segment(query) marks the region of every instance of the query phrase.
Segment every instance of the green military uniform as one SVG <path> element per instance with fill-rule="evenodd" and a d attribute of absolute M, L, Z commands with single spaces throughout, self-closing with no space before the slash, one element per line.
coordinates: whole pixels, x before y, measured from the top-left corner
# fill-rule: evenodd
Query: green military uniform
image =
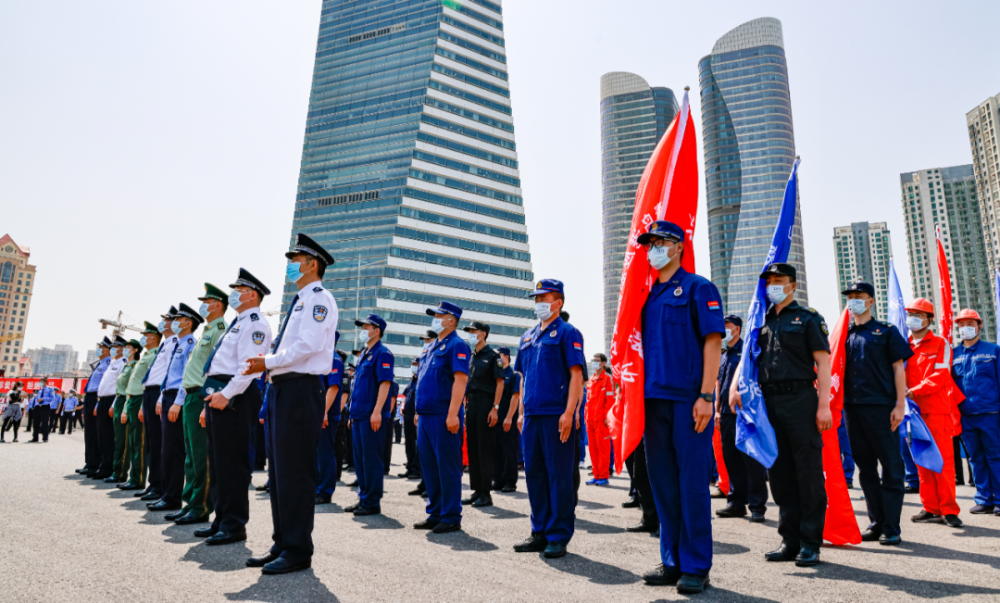
<path fill-rule="evenodd" d="M 130 460 L 127 456 L 127 424 L 122 424 L 121 417 L 127 400 L 126 390 L 132 373 L 136 364 L 135 360 L 128 361 L 116 380 L 116 397 L 113 404 L 113 415 L 112 419 L 114 438 L 114 450 L 113 475 L 119 483 L 127 481 Z M 136 350 L 142 350 L 137 340 L 130 340 L 127 345 L 134 346 Z"/>
<path fill-rule="evenodd" d="M 209 492 L 208 443 L 207 430 L 201 426 L 200 417 L 205 404 L 201 389 L 205 382 L 205 366 L 212 351 L 226 331 L 225 320 L 220 317 L 204 326 L 200 340 L 192 350 L 183 375 L 181 388 L 186 392 L 182 415 L 185 452 L 185 484 L 182 494 L 183 512 L 198 517 L 207 517 L 215 508 Z M 228 298 L 217 288 L 210 284 L 205 283 L 206 295 L 197 299 L 202 301 L 217 300 L 228 306 Z"/>
<path fill-rule="evenodd" d="M 145 431 L 139 417 L 139 413 L 142 407 L 144 384 L 148 372 L 159 352 L 158 347 L 145 352 L 133 368 L 126 390 L 127 399 L 124 410 L 127 416 L 127 442 L 126 455 L 129 459 L 130 475 L 127 480 L 133 489 L 144 488 L 148 467 L 148 454 L 146 450 Z M 145 322 L 144 335 L 158 334 L 157 328 L 149 322 Z"/>

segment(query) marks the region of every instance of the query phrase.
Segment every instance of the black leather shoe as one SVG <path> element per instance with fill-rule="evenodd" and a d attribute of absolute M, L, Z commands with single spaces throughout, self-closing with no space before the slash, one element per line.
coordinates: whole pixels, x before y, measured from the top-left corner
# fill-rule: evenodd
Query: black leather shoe
<path fill-rule="evenodd" d="M 725 498 L 727 497 L 726 493 L 722 492 L 718 487 L 714 487 L 711 489 L 710 498 Z"/>
<path fill-rule="evenodd" d="M 902 543 L 901 538 L 899 535 L 888 536 L 886 535 L 881 535 L 878 540 L 879 544 L 885 546 L 896 546 Z"/>
<path fill-rule="evenodd" d="M 331 497 L 324 495 L 316 495 L 314 503 L 315 505 L 326 504 L 331 504 Z"/>
<path fill-rule="evenodd" d="M 423 494 L 424 490 L 419 488 L 418 488 L 408 492 L 408 495 L 413 496 L 419 496 Z"/>
<path fill-rule="evenodd" d="M 162 494 L 154 492 L 149 492 L 141 496 L 141 500 L 146 501 L 157 501 L 162 498 Z"/>
<path fill-rule="evenodd" d="M 644 515 L 639 524 L 632 526 L 626 527 L 626 532 L 639 533 L 650 533 L 654 534 L 659 532 L 659 522 L 648 521 Z"/>
<path fill-rule="evenodd" d="M 108 477 L 103 480 L 106 483 L 112 483 L 116 484 L 121 482 L 120 481 L 117 477 L 112 475 L 112 476 Z"/>
<path fill-rule="evenodd" d="M 930 513 L 926 510 L 922 510 L 911 517 L 911 521 L 918 523 L 943 523 L 943 518 L 938 515 Z"/>
<path fill-rule="evenodd" d="M 361 504 L 360 501 L 356 503 L 343 508 L 343 512 L 348 513 L 352 513 L 359 508 L 360 508 Z"/>
<path fill-rule="evenodd" d="M 677 583 L 677 592 L 684 594 L 696 594 L 701 593 L 709 586 L 709 576 L 702 577 L 690 574 L 682 574 Z"/>
<path fill-rule="evenodd" d="M 765 513 L 758 511 L 752 511 L 750 521 L 756 523 L 765 523 Z"/>
<path fill-rule="evenodd" d="M 118 489 L 126 491 L 144 490 L 142 486 L 129 483 L 118 485 Z"/>
<path fill-rule="evenodd" d="M 359 506 L 352 512 L 356 516 L 364 516 L 377 515 L 382 513 L 380 507 L 371 507 Z"/>
<path fill-rule="evenodd" d="M 409 472 L 405 472 L 397 474 L 397 477 L 405 479 L 410 477 L 410 476 Z"/>
<path fill-rule="evenodd" d="M 110 478 L 112 474 L 108 473 L 98 473 L 94 475 L 90 478 L 96 481 L 104 481 Z"/>
<path fill-rule="evenodd" d="M 919 493 L 919 486 L 915 487 L 911 486 L 905 486 L 904 489 L 904 493 L 907 494 L 912 494 Z"/>
<path fill-rule="evenodd" d="M 445 522 L 441 521 L 435 526 L 432 531 L 436 534 L 440 534 L 452 532 L 461 530 L 461 523 L 455 523 Z"/>
<path fill-rule="evenodd" d="M 209 515 L 202 515 L 200 516 L 190 512 L 174 520 L 176 525 L 188 525 L 208 522 Z"/>
<path fill-rule="evenodd" d="M 165 501 L 161 500 L 146 506 L 151 511 L 170 511 L 179 510 L 182 506 L 178 503 L 168 503 Z"/>
<path fill-rule="evenodd" d="M 811 567 L 816 565 L 820 562 L 819 555 L 819 551 L 812 549 L 803 547 L 795 558 L 795 565 L 799 567 Z"/>
<path fill-rule="evenodd" d="M 548 544 L 542 553 L 545 558 L 560 558 L 566 555 L 566 543 L 562 542 L 553 542 Z"/>
<path fill-rule="evenodd" d="M 744 517 L 748 514 L 746 508 L 734 505 L 729 505 L 716 511 L 716 515 L 721 518 L 737 518 Z"/>
<path fill-rule="evenodd" d="M 500 491 L 504 493 L 511 493 L 517 491 L 517 490 L 516 486 L 510 485 L 506 485 L 502 487 Z"/>
<path fill-rule="evenodd" d="M 263 484 L 265 485 L 255 487 L 255 491 L 261 492 L 265 491 L 269 491 L 269 484 Z"/>
<path fill-rule="evenodd" d="M 957 515 L 953 514 L 949 514 L 944 516 L 943 520 L 946 525 L 956 528 L 964 525 L 961 519 Z"/>
<path fill-rule="evenodd" d="M 649 571 L 643 574 L 642 579 L 646 584 L 656 586 L 672 586 L 676 585 L 681 576 L 680 570 L 674 567 L 668 568 L 662 563 L 656 567 Z"/>
<path fill-rule="evenodd" d="M 541 552 L 545 550 L 548 544 L 543 535 L 534 533 L 524 541 L 513 546 L 514 551 L 519 553 L 530 552 Z"/>
<path fill-rule="evenodd" d="M 773 562 L 783 562 L 794 561 L 799 553 L 799 549 L 794 549 L 783 543 L 778 549 L 765 554 L 765 560 Z"/>
<path fill-rule="evenodd" d="M 426 520 L 417 523 L 413 525 L 414 529 L 421 530 L 433 530 L 440 522 L 440 521 L 428 517 Z"/>
<path fill-rule="evenodd" d="M 311 568 L 311 560 L 307 560 L 299 562 L 293 562 L 280 557 L 279 558 L 263 566 L 261 570 L 263 574 L 284 574 Z"/>
<path fill-rule="evenodd" d="M 494 506 L 493 505 L 492 497 L 489 495 L 481 497 L 471 504 L 475 508 Z"/>
<path fill-rule="evenodd" d="M 879 541 L 881 536 L 881 532 L 875 531 L 869 529 L 862 533 L 861 538 L 863 542 L 868 542 Z"/>
<path fill-rule="evenodd" d="M 182 509 L 175 513 L 170 513 L 164 516 L 164 519 L 171 521 L 175 521 L 180 518 L 186 515 L 188 513 Z"/>
<path fill-rule="evenodd" d="M 621 508 L 638 508 L 640 505 L 638 498 L 632 498 L 627 501 L 621 503 Z"/>
<path fill-rule="evenodd" d="M 79 469 L 73 470 L 78 474 L 85 474 L 90 472 L 89 468 L 85 466 Z"/>
<path fill-rule="evenodd" d="M 502 484 L 496 483 L 494 482 L 491 486 L 491 491 L 501 491 L 501 490 L 503 486 Z"/>
<path fill-rule="evenodd" d="M 218 530 L 211 526 L 201 529 L 193 531 L 193 535 L 196 537 L 203 538 L 207 538 L 212 536 L 219 532 Z"/>
<path fill-rule="evenodd" d="M 984 505 L 978 504 L 974 506 L 968 511 L 972 514 L 987 514 L 994 513 L 995 505 Z"/>
<path fill-rule="evenodd" d="M 348 488 L 358 487 L 358 481 L 356 480 L 355 479 L 352 483 L 346 484 Z"/>
<path fill-rule="evenodd" d="M 272 562 L 278 559 L 280 555 L 270 551 L 262 556 L 248 558 L 245 565 L 248 567 L 263 567 L 267 564 Z"/>
<path fill-rule="evenodd" d="M 480 499 L 481 497 L 479 493 L 473 493 L 472 495 L 460 501 L 462 505 L 470 505 Z"/>
<path fill-rule="evenodd" d="M 205 540 L 206 545 L 222 545 L 245 541 L 247 537 L 245 529 L 238 532 L 219 532 Z"/>

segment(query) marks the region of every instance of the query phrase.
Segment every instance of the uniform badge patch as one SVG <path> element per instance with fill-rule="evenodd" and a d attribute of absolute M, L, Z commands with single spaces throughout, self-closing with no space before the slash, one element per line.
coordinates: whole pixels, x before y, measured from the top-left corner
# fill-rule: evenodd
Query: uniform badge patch
<path fill-rule="evenodd" d="M 709 310 L 718 310 L 720 309 L 720 305 L 718 301 L 714 300 L 711 300 L 706 303 Z"/>
<path fill-rule="evenodd" d="M 258 315 L 256 313 L 252 313 L 250 316 L 251 320 L 254 321 L 258 321 L 259 319 Z"/>
<path fill-rule="evenodd" d="M 582 347 L 581 343 L 577 342 L 574 342 L 573 347 L 578 350 L 581 350 L 582 352 Z"/>
<path fill-rule="evenodd" d="M 457 356 L 460 359 L 466 359 L 467 357 L 467 355 L 463 353 L 458 353 Z"/>
<path fill-rule="evenodd" d="M 821 322 L 821 331 L 822 331 L 824 335 L 829 335 L 828 327 L 827 326 L 825 322 Z"/>
<path fill-rule="evenodd" d="M 557 335 L 557 331 L 554 331 L 550 332 L 550 337 L 555 338 Z"/>
<path fill-rule="evenodd" d="M 253 343 L 257 345 L 261 345 L 264 341 L 265 337 L 264 333 L 260 331 L 256 331 L 252 333 L 252 339 Z"/>
<path fill-rule="evenodd" d="M 386 363 L 383 363 L 382 366 L 382 368 L 390 368 L 390 364 Z"/>
<path fill-rule="evenodd" d="M 682 287 L 678 286 L 674 291 L 673 293 L 675 297 L 679 297 L 683 294 L 683 290 Z"/>
<path fill-rule="evenodd" d="M 446 349 L 446 345 L 444 344 L 440 347 L 440 351 L 444 351 Z"/>
<path fill-rule="evenodd" d="M 296 307 L 293 311 L 301 311 L 304 307 L 304 303 L 301 303 L 300 305 Z"/>
<path fill-rule="evenodd" d="M 235 327 L 230 331 L 231 334 L 235 334 L 238 333 L 241 327 L 239 325 Z"/>
<path fill-rule="evenodd" d="M 318 305 L 313 307 L 313 318 L 318 322 L 324 321 L 328 313 L 328 309 L 324 306 Z"/>
<path fill-rule="evenodd" d="M 502 359 L 498 357 L 496 362 L 498 363 L 496 364 L 502 368 L 503 364 L 502 363 Z"/>

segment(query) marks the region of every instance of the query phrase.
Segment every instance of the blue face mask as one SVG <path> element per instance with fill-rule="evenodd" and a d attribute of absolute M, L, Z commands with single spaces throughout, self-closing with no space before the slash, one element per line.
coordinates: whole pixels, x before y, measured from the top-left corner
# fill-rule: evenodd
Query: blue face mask
<path fill-rule="evenodd" d="M 119 350 L 117 348 L 113 348 L 110 350 L 110 354 L 112 358 L 117 358 L 119 354 L 118 355 Z"/>
<path fill-rule="evenodd" d="M 180 333 L 182 329 L 181 330 L 181 325 L 178 320 L 173 320 L 171 324 L 171 329 L 175 335 Z"/>
<path fill-rule="evenodd" d="M 210 312 L 209 311 L 208 304 L 207 302 L 203 302 L 200 307 L 199 309 L 199 313 L 203 318 L 207 318 Z"/>
<path fill-rule="evenodd" d="M 158 324 L 158 330 L 161 334 L 166 328 L 166 322 L 162 319 Z"/>
<path fill-rule="evenodd" d="M 242 303 L 241 298 L 242 293 L 234 289 L 229 295 L 229 304 L 231 308 L 237 309 Z"/>
<path fill-rule="evenodd" d="M 148 338 L 146 336 L 142 336 L 140 340 L 140 345 L 144 347 L 146 346 L 148 342 Z"/>
<path fill-rule="evenodd" d="M 292 283 L 297 282 L 304 275 L 300 272 L 301 262 L 290 262 L 286 267 L 286 276 Z"/>
<path fill-rule="evenodd" d="M 784 292 L 784 285 L 769 285 L 766 290 L 767 296 L 771 303 L 776 305 L 781 303 L 787 298 L 788 294 Z"/>

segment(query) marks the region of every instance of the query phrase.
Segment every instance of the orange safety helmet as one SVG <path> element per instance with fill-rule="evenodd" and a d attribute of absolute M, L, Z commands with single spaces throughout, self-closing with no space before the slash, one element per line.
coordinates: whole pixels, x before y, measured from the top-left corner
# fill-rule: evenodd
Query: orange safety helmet
<path fill-rule="evenodd" d="M 905 307 L 905 311 L 912 311 L 925 313 L 933 317 L 935 313 L 933 303 L 925 298 L 917 298 L 910 304 Z"/>
<path fill-rule="evenodd" d="M 967 308 L 961 310 L 955 318 L 955 322 L 963 320 L 976 320 L 982 327 L 982 320 L 980 316 L 976 311 L 972 309 Z"/>

